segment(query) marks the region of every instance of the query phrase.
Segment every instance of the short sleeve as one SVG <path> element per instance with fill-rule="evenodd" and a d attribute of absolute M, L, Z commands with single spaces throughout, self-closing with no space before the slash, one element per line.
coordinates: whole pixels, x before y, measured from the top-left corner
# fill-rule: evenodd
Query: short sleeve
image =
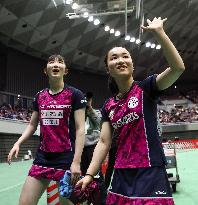
<path fill-rule="evenodd" d="M 33 100 L 32 104 L 33 106 L 33 111 L 35 111 L 39 112 L 38 99 L 39 93 L 37 93 Z"/>
<path fill-rule="evenodd" d="M 163 92 L 158 90 L 156 82 L 157 74 L 154 74 L 154 75 L 147 77 L 145 80 L 141 81 L 138 83 L 141 88 L 145 91 L 147 95 L 151 96 L 152 98 L 156 98 L 160 96 L 161 94 Z"/>
<path fill-rule="evenodd" d="M 73 93 L 72 100 L 72 106 L 74 111 L 79 109 L 87 107 L 86 106 L 86 101 L 87 103 L 85 95 L 79 90 L 77 89 L 75 89 Z"/>
<path fill-rule="evenodd" d="M 102 108 L 101 110 L 102 118 L 102 122 L 110 121 L 108 114 L 105 108 L 106 106 L 105 107 L 106 103 L 105 103 Z"/>

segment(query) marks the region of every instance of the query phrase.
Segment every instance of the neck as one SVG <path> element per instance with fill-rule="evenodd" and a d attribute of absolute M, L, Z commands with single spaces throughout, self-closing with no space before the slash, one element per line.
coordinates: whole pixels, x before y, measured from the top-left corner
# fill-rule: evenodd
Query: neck
<path fill-rule="evenodd" d="M 50 90 L 51 94 L 55 94 L 61 91 L 64 87 L 64 81 L 62 80 L 55 81 L 49 80 Z"/>
<path fill-rule="evenodd" d="M 121 96 L 122 96 L 127 92 L 128 92 L 131 87 L 131 86 L 134 81 L 133 77 L 131 75 L 128 79 L 124 78 L 125 79 L 116 80 L 116 82 L 118 86 L 119 91 L 118 95 Z"/>

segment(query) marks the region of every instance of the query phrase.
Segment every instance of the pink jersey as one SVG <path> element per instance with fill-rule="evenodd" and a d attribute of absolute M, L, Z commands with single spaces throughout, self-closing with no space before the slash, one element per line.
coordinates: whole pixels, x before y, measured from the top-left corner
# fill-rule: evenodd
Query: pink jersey
<path fill-rule="evenodd" d="M 117 135 L 117 152 L 115 164 L 115 168 L 135 168 L 155 166 L 161 165 L 165 163 L 165 158 L 159 137 L 157 119 L 157 105 L 156 100 L 159 93 L 156 87 L 156 75 L 149 77 L 145 80 L 133 83 L 130 90 L 126 93 L 124 97 L 118 100 L 114 97 L 111 97 L 105 104 L 102 110 L 103 117 L 103 121 L 109 121 L 114 129 L 114 134 Z"/>
<path fill-rule="evenodd" d="M 45 89 L 39 92 L 36 96 L 34 103 L 34 110 L 39 112 L 40 130 L 40 149 L 45 152 L 65 152 L 70 151 L 74 148 L 75 138 L 75 128 L 74 115 L 74 111 L 86 107 L 86 101 L 84 96 L 82 92 L 74 88 L 69 86 L 65 86 L 65 88 L 59 93 L 53 95 L 49 93 L 49 89 Z"/>

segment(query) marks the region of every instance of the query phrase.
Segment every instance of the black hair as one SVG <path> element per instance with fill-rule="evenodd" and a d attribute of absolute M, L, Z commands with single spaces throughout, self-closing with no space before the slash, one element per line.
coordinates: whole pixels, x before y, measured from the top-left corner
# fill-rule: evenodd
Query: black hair
<path fill-rule="evenodd" d="M 108 87 L 111 92 L 113 95 L 117 95 L 119 91 L 117 84 L 113 77 L 112 78 L 109 74 L 108 79 Z M 106 66 L 107 72 L 108 70 L 108 54 L 111 49 L 110 49 L 105 57 L 104 62 Z"/>
<path fill-rule="evenodd" d="M 92 92 L 88 92 L 86 93 L 86 97 L 89 101 L 89 99 L 93 98 L 93 93 Z"/>
<path fill-rule="evenodd" d="M 58 54 L 54 54 L 52 55 L 48 58 L 48 62 L 53 61 L 56 59 L 60 60 L 64 62 L 65 62 L 65 58 L 62 56 Z"/>

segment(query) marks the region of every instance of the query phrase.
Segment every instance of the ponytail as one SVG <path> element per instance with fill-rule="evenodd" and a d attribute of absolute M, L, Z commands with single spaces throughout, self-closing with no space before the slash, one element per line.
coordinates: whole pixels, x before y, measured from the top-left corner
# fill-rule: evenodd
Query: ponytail
<path fill-rule="evenodd" d="M 113 95 L 117 95 L 119 91 L 117 84 L 113 77 L 109 75 L 108 80 L 108 87 L 111 92 Z M 106 66 L 107 71 L 108 69 L 108 62 L 107 64 L 108 53 L 105 57 L 104 62 Z"/>
<path fill-rule="evenodd" d="M 117 84 L 113 77 L 112 78 L 109 74 L 108 83 L 108 87 L 111 92 L 113 95 L 117 95 L 119 91 Z"/>

